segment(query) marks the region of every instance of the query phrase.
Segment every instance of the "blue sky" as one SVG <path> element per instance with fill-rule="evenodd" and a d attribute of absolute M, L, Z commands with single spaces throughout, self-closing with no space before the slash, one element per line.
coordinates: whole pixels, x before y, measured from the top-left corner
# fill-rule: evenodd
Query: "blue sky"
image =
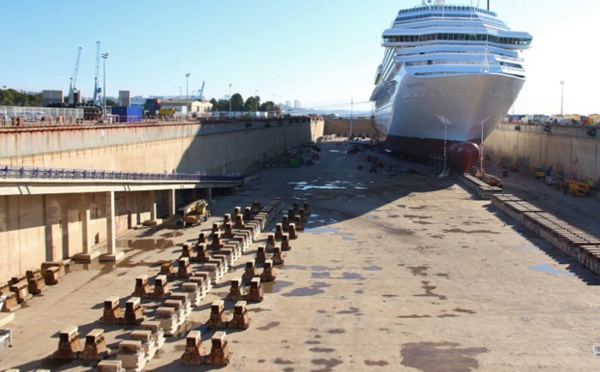
<path fill-rule="evenodd" d="M 222 98 L 228 94 L 229 88 L 245 97 L 258 93 L 262 100 L 287 101 L 300 100 L 305 107 L 348 106 L 352 96 L 355 102 L 367 102 L 373 87 L 374 73 L 383 56 L 380 35 L 390 24 L 399 9 L 419 5 L 421 0 L 212 0 L 174 0 L 170 1 L 106 0 L 100 2 L 81 0 L 3 0 L 0 18 L 4 37 L 1 43 L 0 86 L 26 90 L 61 89 L 67 93 L 79 46 L 83 47 L 77 85 L 86 97 L 92 96 L 94 82 L 96 41 L 101 41 L 101 51 L 110 53 L 107 62 L 107 95 L 116 96 L 119 90 L 130 90 L 132 95 L 177 95 L 186 91 L 186 73 L 190 73 L 189 91 L 196 91 L 206 81 L 204 96 Z M 524 53 L 529 78 L 515 106 L 515 113 L 538 113 L 553 114 L 560 112 L 560 81 L 565 80 L 565 113 L 589 114 L 600 111 L 600 74 L 596 73 L 600 53 L 597 49 L 599 2 L 588 0 L 491 0 L 491 9 L 513 29 L 530 32 L 534 37 L 533 47 Z M 471 4 L 467 1 L 447 1 L 447 4 Z M 370 105 L 355 105 L 359 109 L 369 109 Z M 486 0 L 480 0 L 480 7 L 486 7 Z"/>

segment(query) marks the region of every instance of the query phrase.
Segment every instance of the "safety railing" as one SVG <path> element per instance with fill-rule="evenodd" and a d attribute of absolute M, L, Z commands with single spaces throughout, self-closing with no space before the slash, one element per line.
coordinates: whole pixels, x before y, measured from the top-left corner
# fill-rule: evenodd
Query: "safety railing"
<path fill-rule="evenodd" d="M 99 180 L 122 181 L 188 181 L 221 182 L 244 182 L 245 175 L 211 175 L 201 174 L 163 173 L 127 172 L 121 171 L 99 170 L 76 169 L 54 168 L 48 168 L 25 166 L 18 166 L 0 165 L 0 179 L 38 179 L 61 180 Z"/>

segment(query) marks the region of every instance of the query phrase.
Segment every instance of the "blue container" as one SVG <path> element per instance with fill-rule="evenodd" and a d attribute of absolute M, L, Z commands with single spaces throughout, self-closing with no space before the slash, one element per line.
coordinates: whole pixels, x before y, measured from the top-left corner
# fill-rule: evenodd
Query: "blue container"
<path fill-rule="evenodd" d="M 118 115 L 117 122 L 122 123 L 134 123 L 141 122 L 142 116 L 142 108 L 138 106 L 120 106 L 116 107 L 112 107 L 111 112 L 114 115 Z"/>

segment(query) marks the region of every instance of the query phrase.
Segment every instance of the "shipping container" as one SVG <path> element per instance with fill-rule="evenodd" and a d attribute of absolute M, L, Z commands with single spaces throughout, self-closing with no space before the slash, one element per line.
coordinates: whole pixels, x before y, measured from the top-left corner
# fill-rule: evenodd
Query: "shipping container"
<path fill-rule="evenodd" d="M 117 106 L 111 108 L 111 113 L 118 116 L 117 122 L 124 123 L 134 123 L 141 122 L 142 116 L 142 108 L 138 106 Z"/>

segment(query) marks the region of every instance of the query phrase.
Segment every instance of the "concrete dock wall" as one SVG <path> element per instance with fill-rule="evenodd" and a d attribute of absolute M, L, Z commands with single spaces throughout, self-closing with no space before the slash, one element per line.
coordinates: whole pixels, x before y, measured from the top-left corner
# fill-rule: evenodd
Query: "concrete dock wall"
<path fill-rule="evenodd" d="M 118 126 L 25 130 L 0 132 L 0 164 L 48 167 L 150 172 L 177 171 L 181 173 L 205 172 L 211 174 L 223 174 L 247 171 L 261 167 L 264 161 L 293 147 L 314 141 L 323 134 L 324 122 L 320 120 L 307 120 L 300 123 L 293 119 L 271 123 L 267 128 L 264 122 L 253 123 L 250 128 L 244 123 L 213 124 L 207 125 L 187 124 Z M 39 268 L 42 262 L 61 260 L 83 252 L 85 243 L 93 251 L 103 246 L 107 239 L 107 220 L 106 193 L 62 194 L 0 196 L 0 283 L 29 269 Z M 115 226 L 117 235 L 150 219 L 153 201 L 159 215 L 164 215 L 168 208 L 169 191 L 115 192 Z M 89 219 L 85 237 L 84 218 L 89 212 Z M 196 190 L 180 190 L 177 199 L 182 199 L 182 193 Z"/>
<path fill-rule="evenodd" d="M 522 170 L 531 171 L 539 167 L 545 168 L 552 167 L 553 175 L 561 175 L 565 177 L 585 181 L 589 180 L 594 181 L 595 185 L 600 184 L 600 138 L 588 135 L 586 127 L 549 126 L 545 131 L 546 126 L 538 125 L 525 125 L 501 124 L 484 143 L 484 153 L 490 157 L 493 162 L 519 166 Z"/>
<path fill-rule="evenodd" d="M 324 134 L 329 135 L 333 134 L 345 137 L 349 135 L 350 131 L 350 119 L 325 119 L 324 130 Z M 353 119 L 353 134 L 356 136 L 368 136 L 374 138 L 376 135 L 376 128 L 373 119 Z"/>
<path fill-rule="evenodd" d="M 263 160 L 282 153 L 286 149 L 314 141 L 323 134 L 324 122 L 320 120 L 308 120 L 297 123 L 295 119 L 271 122 L 267 128 L 264 122 L 254 122 L 250 128 L 244 123 L 210 124 L 185 123 L 160 125 L 150 124 L 123 126 L 107 126 L 55 128 L 32 130 L 6 131 L 0 132 L 0 164 L 67 168 L 152 172 L 175 171 L 183 173 L 205 172 L 211 174 L 222 174 L 247 171 L 261 165 Z"/>

